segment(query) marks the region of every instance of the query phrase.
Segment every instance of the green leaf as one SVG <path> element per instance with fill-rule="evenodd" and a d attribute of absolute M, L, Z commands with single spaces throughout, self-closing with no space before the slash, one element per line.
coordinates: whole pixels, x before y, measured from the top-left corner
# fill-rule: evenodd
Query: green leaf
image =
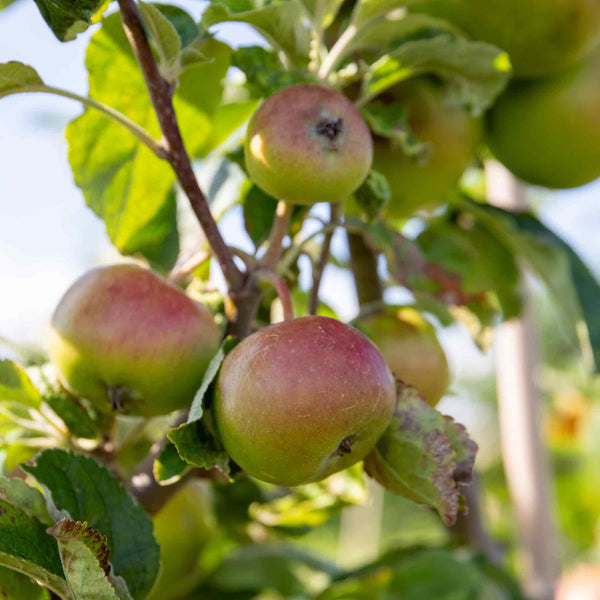
<path fill-rule="evenodd" d="M 268 238 L 274 221 L 276 209 L 278 203 L 276 199 L 269 195 L 250 180 L 248 180 L 242 185 L 241 198 L 243 205 L 244 227 L 256 247 Z"/>
<path fill-rule="evenodd" d="M 453 524 L 457 517 L 459 506 L 459 493 L 454 477 L 456 469 L 455 453 L 446 432 L 447 424 L 441 413 L 428 406 L 415 389 L 403 384 L 399 389 L 399 398 L 391 425 L 386 430 L 374 449 L 363 462 L 366 472 L 389 490 L 415 501 L 433 507 L 447 524 Z"/>
<path fill-rule="evenodd" d="M 482 575 L 475 566 L 466 560 L 454 555 L 447 549 L 424 549 L 419 552 L 413 551 L 409 553 L 404 552 L 392 553 L 382 558 L 377 564 L 393 568 L 393 575 L 390 585 L 390 593 L 404 600 L 421 600 L 425 598 L 434 598 L 441 600 L 471 600 L 482 589 L 484 582 Z M 432 573 L 437 574 L 433 578 Z"/>
<path fill-rule="evenodd" d="M 23 480 L 15 478 L 11 478 L 0 476 L 0 500 L 6 501 L 10 504 L 19 508 L 30 517 L 36 519 L 41 523 L 47 525 L 54 523 L 48 512 L 44 498 L 40 492 L 26 484 Z"/>
<path fill-rule="evenodd" d="M 176 447 L 173 443 L 169 441 L 160 452 L 153 465 L 153 474 L 157 482 L 162 485 L 170 485 L 177 482 L 191 469 L 191 465 L 186 462 L 180 457 Z"/>
<path fill-rule="evenodd" d="M 344 1 L 345 0 L 305 0 L 305 4 L 314 15 L 314 20 L 317 26 L 326 29 L 332 25 Z M 309 7 L 312 2 L 315 6 L 312 9 Z"/>
<path fill-rule="evenodd" d="M 496 296 L 505 319 L 509 319 L 519 314 L 521 310 L 520 273 L 515 260 L 515 255 L 497 236 L 478 220 L 458 216 L 450 220 L 443 217 L 430 222 L 428 227 L 418 236 L 417 241 L 425 257 L 430 261 L 440 265 L 449 272 L 454 273 L 460 278 L 463 293 L 475 295 L 483 293 L 493 292 Z"/>
<path fill-rule="evenodd" d="M 246 77 L 246 85 L 253 97 L 258 98 L 268 97 L 277 91 L 293 84 L 313 80 L 307 74 L 300 72 L 291 72 L 286 70 L 277 53 L 263 47 L 254 46 L 236 48 L 232 58 L 232 64 L 243 72 Z"/>
<path fill-rule="evenodd" d="M 83 190 L 88 206 L 104 220 L 111 241 L 123 254 L 144 253 L 156 253 L 165 243 L 172 231 L 175 213 L 174 174 L 168 164 L 157 157 L 119 124 L 92 109 L 88 109 L 69 125 L 66 134 L 69 145 L 69 157 L 76 184 Z M 119 14 L 112 14 L 104 20 L 102 28 L 92 38 L 86 54 L 86 64 L 89 74 L 90 94 L 94 99 L 109 104 L 146 129 L 150 133 L 158 137 L 159 129 L 140 70 L 123 31 Z"/>
<path fill-rule="evenodd" d="M 193 43 L 197 39 L 201 32 L 198 26 L 191 15 L 179 7 L 167 4 L 157 3 L 153 3 L 153 6 L 157 8 L 171 23 L 175 28 L 181 41 L 181 47 L 185 49 Z"/>
<path fill-rule="evenodd" d="M 307 584 L 311 577 L 325 574 L 331 576 L 339 575 L 342 571 L 334 565 L 317 559 L 310 554 L 290 546 L 270 544 L 243 546 L 230 554 L 208 578 L 209 584 L 225 592 L 242 591 L 261 591 L 265 589 L 275 590 L 287 597 L 305 592 Z"/>
<path fill-rule="evenodd" d="M 108 5 L 109 0 L 78 0 L 76 3 L 71 0 L 35 0 L 37 6 L 44 19 L 57 38 L 64 42 L 74 40 L 78 34 L 84 31 L 93 23 L 94 23 Z"/>
<path fill-rule="evenodd" d="M 490 106 L 505 87 L 510 76 L 510 68 L 507 55 L 498 48 L 482 42 L 473 42 L 447 33 L 435 37 L 406 42 L 395 50 L 383 56 L 370 66 L 363 81 L 363 88 L 358 102 L 362 105 L 382 92 L 408 78 L 428 73 L 437 75 L 451 83 L 460 102 L 469 107 L 474 115 L 480 115 Z"/>
<path fill-rule="evenodd" d="M 231 8 L 231 4 L 219 3 L 213 3 L 208 6 L 202 17 L 202 24 L 207 28 L 223 22 L 243 22 L 249 24 L 271 44 L 273 48 L 279 52 L 282 60 L 291 62 L 299 67 L 304 67 L 308 62 L 311 36 L 309 19 L 305 8 L 299 0 L 287 0 L 264 5 L 259 2 L 244 2 L 242 12 Z"/>
<path fill-rule="evenodd" d="M 291 291 L 291 293 L 293 310 L 296 317 L 307 316 L 309 315 L 310 294 L 297 287 Z M 324 316 L 339 320 L 341 319 L 330 306 L 324 302 L 320 301 L 317 310 L 317 315 Z"/>
<path fill-rule="evenodd" d="M 0 565 L 14 569 L 31 577 L 50 588 L 60 593 L 63 597 L 67 597 L 67 590 L 57 545 L 54 539 L 46 533 L 46 526 L 36 519 L 30 516 L 22 509 L 0 499 L 0 530 L 2 534 L 0 538 Z"/>
<path fill-rule="evenodd" d="M 7 359 L 0 360 L 0 404 L 4 401 L 10 401 L 19 403 L 32 408 L 38 408 L 41 403 L 41 397 L 39 392 L 35 387 L 24 370 L 15 363 Z"/>
<path fill-rule="evenodd" d="M 314 600 L 388 600 L 388 591 L 392 574 L 392 570 L 388 568 L 381 568 L 373 571 L 363 576 L 348 577 L 334 583 L 316 597 Z"/>
<path fill-rule="evenodd" d="M 178 120 L 187 150 L 193 158 L 202 158 L 216 147 L 210 145 L 212 140 L 214 144 L 213 129 L 213 120 L 219 115 L 224 87 L 223 83 L 231 63 L 232 49 L 226 44 L 215 39 L 201 40 L 189 47 L 198 50 L 205 58 L 204 62 L 195 62 L 185 67 L 179 75 L 179 84 L 174 99 L 174 104 Z M 230 127 L 227 133 L 231 133 L 240 125 L 236 122 L 226 123 L 221 122 L 221 127 L 226 124 Z"/>
<path fill-rule="evenodd" d="M 216 378 L 226 354 L 236 346 L 239 341 L 231 337 L 227 337 L 209 364 L 203 378 L 200 388 L 196 393 L 190 409 L 187 422 L 168 431 L 167 435 L 169 440 L 174 444 L 181 459 L 196 467 L 209 470 L 216 468 L 226 475 L 230 474 L 231 466 L 229 457 L 220 445 L 206 409 L 206 399 L 213 391 Z"/>
<path fill-rule="evenodd" d="M 21 443 L 24 437 L 21 430 L 16 426 L 9 422 L 7 418 L 0 415 L 0 474 L 7 475 L 13 471 L 22 462 L 29 460 L 36 454 L 37 450 L 29 445 L 26 446 Z"/>
<path fill-rule="evenodd" d="M 296 487 L 288 494 L 266 503 L 253 502 L 249 508 L 249 513 L 252 518 L 266 526 L 282 528 L 286 530 L 319 526 L 346 507 L 366 504 L 368 498 L 362 466 L 359 464 L 337 473 L 322 481 Z"/>
<path fill-rule="evenodd" d="M 169 439 L 176 447 L 180 457 L 192 466 L 208 470 L 217 469 L 227 476 L 231 473 L 230 459 L 226 452 L 218 447 L 216 440 L 202 420 L 197 420 L 170 430 L 167 435 Z"/>
<path fill-rule="evenodd" d="M 70 591 L 74 600 L 119 600 L 117 595 L 109 579 L 110 568 L 109 559 L 110 552 L 107 546 L 105 537 L 85 523 L 77 522 L 64 518 L 47 531 L 57 540 L 60 556 Z"/>
<path fill-rule="evenodd" d="M 36 457 L 34 465 L 22 465 L 23 470 L 34 477 L 50 496 L 53 504 L 63 517 L 65 510 L 70 519 L 85 522 L 105 536 L 111 553 L 111 562 L 116 576 L 123 578 L 134 600 L 146 598 L 156 578 L 159 565 L 159 548 L 153 536 L 152 522 L 146 512 L 130 498 L 122 484 L 93 459 L 61 450 L 52 449 L 43 451 Z"/>
<path fill-rule="evenodd" d="M 15 61 L 11 61 L 6 63 L 0 63 L 0 98 L 10 94 L 19 92 L 24 88 L 31 86 L 44 85 L 42 80 L 35 70 L 31 67 L 22 63 Z"/>
<path fill-rule="evenodd" d="M 201 385 L 196 393 L 189 412 L 188 419 L 188 423 L 201 419 L 204 413 L 205 405 L 205 397 L 210 385 L 214 382 L 226 355 L 237 345 L 238 341 L 231 337 L 227 337 L 223 342 L 215 355 L 211 360 L 204 375 Z"/>
<path fill-rule="evenodd" d="M 194 153 L 194 157 L 200 158 L 205 156 L 223 143 L 246 122 L 256 109 L 258 105 L 257 100 L 251 100 L 246 102 L 233 103 L 220 105 L 211 118 L 210 128 L 205 137 L 200 141 L 195 144 Z"/>
<path fill-rule="evenodd" d="M 545 244 L 561 249 L 565 254 L 572 280 L 588 333 L 593 355 L 593 359 L 596 371 L 600 371 L 600 313 L 598 309 L 598 298 L 600 298 L 600 284 L 594 275 L 573 249 L 563 240 L 532 215 L 525 213 L 509 213 L 510 218 L 520 231 L 526 232 Z M 565 290 L 554 285 L 551 290 L 556 302 L 563 303 Z M 570 309 L 568 299 L 567 304 L 564 308 L 563 313 Z"/>
<path fill-rule="evenodd" d="M 473 557 L 472 562 L 484 576 L 486 580 L 484 583 L 485 588 L 494 590 L 495 595 L 490 592 L 488 594 L 482 593 L 476 600 L 512 600 L 527 600 L 519 586 L 513 575 L 505 570 L 500 566 L 493 563 L 481 553 L 478 553 Z"/>
<path fill-rule="evenodd" d="M 27 576 L 14 570 L 3 567 L 0 567 L 0 600 L 51 600 L 48 590 L 37 584 Z"/>
<path fill-rule="evenodd" d="M 155 47 L 159 56 L 159 62 L 169 68 L 173 66 L 178 59 L 182 46 L 181 39 L 176 28 L 168 18 L 155 5 L 144 2 L 139 2 L 140 11 Z"/>
<path fill-rule="evenodd" d="M 316 600 L 382 599 L 423 600 L 525 600 L 518 587 L 508 574 L 493 566 L 478 552 L 471 552 L 464 547 L 453 551 L 445 548 L 432 548 L 412 546 L 394 550 L 385 554 L 372 563 L 343 575 L 335 581 L 325 592 L 318 596 Z M 369 584 L 373 585 L 374 590 L 385 590 L 385 595 L 368 595 Z"/>
<path fill-rule="evenodd" d="M 368 175 L 366 179 L 354 193 L 353 198 L 362 211 L 370 221 L 374 220 L 381 212 L 391 199 L 391 192 L 387 180 L 383 174 L 372 170 Z"/>
<path fill-rule="evenodd" d="M 345 54 L 367 51 L 369 56 L 379 57 L 396 49 L 404 43 L 421 39 L 431 38 L 444 33 L 449 33 L 456 36 L 462 36 L 461 31 L 447 21 L 422 14 L 408 14 L 404 12 L 387 14 L 384 18 L 378 17 L 361 26 L 347 48 Z"/>
<path fill-rule="evenodd" d="M 390 139 L 394 145 L 400 146 L 406 155 L 414 158 L 419 162 L 426 162 L 434 149 L 430 143 L 423 143 L 418 141 L 411 132 L 406 109 L 397 103 L 389 104 L 373 102 L 363 108 L 361 112 L 372 132 L 379 136 Z"/>
<path fill-rule="evenodd" d="M 55 393 L 44 396 L 44 400 L 63 421 L 67 427 L 71 435 L 75 437 L 87 439 L 97 439 L 101 431 L 107 428 L 102 426 L 107 424 L 96 420 L 91 416 L 89 411 L 82 405 L 79 399 L 69 395 L 61 390 Z"/>
<path fill-rule="evenodd" d="M 38 375 L 34 378 L 39 387 L 43 400 L 62 420 L 72 436 L 87 439 L 97 439 L 100 433 L 107 430 L 110 425 L 110 419 L 101 413 L 97 413 L 83 400 L 72 395 L 61 386 L 56 376 L 56 372 L 51 364 L 47 363 L 34 371 L 30 370 L 32 376 Z"/>
<path fill-rule="evenodd" d="M 240 201 L 243 205 L 244 226 L 253 243 L 258 246 L 268 238 L 274 222 L 276 209 L 278 204 L 277 200 L 263 191 L 250 180 L 246 180 L 242 185 L 240 193 Z M 307 207 L 299 206 L 295 206 L 293 210 L 290 222 L 290 235 L 293 235 L 299 231 L 304 218 L 308 212 Z"/>
<path fill-rule="evenodd" d="M 367 23 L 385 15 L 398 8 L 406 7 L 407 0 L 359 0 L 355 6 L 352 18 L 352 24 L 358 28 L 363 26 Z"/>
<path fill-rule="evenodd" d="M 490 232 L 518 257 L 524 261 L 531 270 L 545 285 L 561 315 L 561 323 L 571 335 L 572 339 L 579 340 L 585 357 L 591 346 L 592 352 L 591 360 L 598 371 L 600 363 L 600 318 L 597 313 L 597 300 L 600 289 L 598 282 L 586 266 L 568 244 L 547 228 L 529 213 L 511 213 L 498 208 L 465 200 L 462 206 L 471 212 L 489 228 Z M 581 336 L 581 324 L 587 331 L 588 336 Z"/>

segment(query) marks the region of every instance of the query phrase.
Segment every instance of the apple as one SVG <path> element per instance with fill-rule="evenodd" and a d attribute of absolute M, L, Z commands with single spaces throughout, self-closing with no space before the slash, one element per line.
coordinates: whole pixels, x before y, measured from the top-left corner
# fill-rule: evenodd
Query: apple
<path fill-rule="evenodd" d="M 373 169 L 385 175 L 391 190 L 391 198 L 384 211 L 384 217 L 395 219 L 407 219 L 419 210 L 432 210 L 444 203 L 447 192 L 455 185 L 473 157 L 479 136 L 479 120 L 472 117 L 464 107 L 457 105 L 450 100 L 442 83 L 425 77 L 419 77 L 405 82 L 393 88 L 379 100 L 399 104 L 406 112 L 411 132 L 419 142 L 431 144 L 431 153 L 422 163 L 407 155 L 401 147 L 393 145 L 390 140 L 379 137 L 375 139 Z"/>
<path fill-rule="evenodd" d="M 424 12 L 440 18 L 444 18 L 457 25 L 472 37 L 498 46 L 509 53 L 516 77 L 524 78 L 547 76 L 558 72 L 571 65 L 590 51 L 600 42 L 600 3 L 596 0 L 425 0 L 412 4 L 415 11 Z"/>
<path fill-rule="evenodd" d="M 380 352 L 368 338 L 349 325 L 328 317 L 310 316 L 279 323 L 262 329 L 242 341 L 225 359 L 218 377 L 214 411 L 218 433 L 226 451 L 241 468 L 258 479 L 278 485 L 293 486 L 320 480 L 363 459 L 375 444 L 391 420 L 396 400 L 395 381 Z"/>
<path fill-rule="evenodd" d="M 353 325 L 369 337 L 378 347 L 395 377 L 417 389 L 430 406 L 436 406 L 447 390 L 450 378 L 449 368 L 445 354 L 436 336 L 434 327 L 414 309 L 410 307 L 404 307 L 360 317 L 354 321 Z"/>
<path fill-rule="evenodd" d="M 344 95 L 326 86 L 306 83 L 289 86 L 270 96 L 251 117 L 247 131 L 245 143 L 245 161 L 250 176 L 260 188 L 276 198 L 294 204 L 311 205 L 318 202 L 337 202 L 344 199 L 357 189 L 366 177 L 370 169 L 372 160 L 372 140 L 370 132 L 360 113 Z"/>
<path fill-rule="evenodd" d="M 559 189 L 581 186 L 600 177 L 600 62 L 600 51 L 566 72 L 549 79 L 531 81 L 513 82 L 488 113 L 486 120 L 486 135 L 489 146 L 496 158 L 518 177 L 528 183 Z"/>
<path fill-rule="evenodd" d="M 131 415 L 150 416 L 164 414 L 189 406 L 201 382 L 205 369 L 219 346 L 220 332 L 210 311 L 151 271 L 132 264 L 120 264 L 91 270 L 78 279 L 63 296 L 53 314 L 50 331 L 50 357 L 61 383 L 74 395 L 86 398 L 99 410 L 108 413 L 114 410 Z"/>
<path fill-rule="evenodd" d="M 206 482 L 198 480 L 191 480 L 175 493 L 153 519 L 155 537 L 161 549 L 161 566 L 158 579 L 150 595 L 148 600 L 167 600 L 178 598 L 192 590 L 202 576 L 199 564 L 202 554 L 215 534 L 215 528 L 212 522 L 214 518 L 210 509 L 210 500 Z"/>

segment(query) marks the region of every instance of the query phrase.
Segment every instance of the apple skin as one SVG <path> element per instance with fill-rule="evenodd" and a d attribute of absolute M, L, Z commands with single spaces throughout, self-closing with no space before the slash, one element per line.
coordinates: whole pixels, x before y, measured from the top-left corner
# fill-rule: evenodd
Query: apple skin
<path fill-rule="evenodd" d="M 529 183 L 556 189 L 572 188 L 586 184 L 600 177 L 600 73 L 600 50 L 589 58 L 568 71 L 552 78 L 527 82 L 514 82 L 498 100 L 486 116 L 486 135 L 489 146 L 496 158 L 518 177 Z"/>
<path fill-rule="evenodd" d="M 329 317 L 309 316 L 266 327 L 245 339 L 226 357 L 219 375 L 215 400 L 215 419 L 220 437 L 226 451 L 246 472 L 260 480 L 279 485 L 294 486 L 320 480 L 363 459 L 376 443 L 390 422 L 396 402 L 395 381 L 380 352 L 368 338 L 350 326 Z"/>
<path fill-rule="evenodd" d="M 471 116 L 465 108 L 455 105 L 448 101 L 441 83 L 422 77 L 409 80 L 393 88 L 381 101 L 398 103 L 406 110 L 410 130 L 418 141 L 432 144 L 432 153 L 423 164 L 405 154 L 402 148 L 394 146 L 388 139 L 375 138 L 373 168 L 387 177 L 392 197 L 384 210 L 384 216 L 393 219 L 405 219 L 411 217 L 418 210 L 432 210 L 443 204 L 446 194 L 456 183 L 473 158 L 480 131 L 480 120 Z"/>
<path fill-rule="evenodd" d="M 99 410 L 108 413 L 117 408 L 123 413 L 148 417 L 168 413 L 189 405 L 202 380 L 207 365 L 218 349 L 221 334 L 209 310 L 152 272 L 132 264 L 120 264 L 91 270 L 76 281 L 61 299 L 52 317 L 49 342 L 50 358 L 61 382 L 74 395 L 86 398 Z M 114 407 L 114 399 L 118 396 L 119 407 Z"/>
<path fill-rule="evenodd" d="M 560 577 L 555 592 L 555 600 L 598 600 L 600 597 L 600 566 L 591 564 L 580 564 Z"/>
<path fill-rule="evenodd" d="M 248 126 L 245 144 L 245 159 L 249 174 L 259 187 L 276 198 L 293 204 L 310 205 L 319 202 L 337 202 L 344 199 L 357 189 L 367 176 L 372 162 L 372 140 L 370 132 L 360 113 L 344 95 L 328 87 L 314 84 L 298 84 L 280 90 L 268 98 L 253 115 Z"/>
<path fill-rule="evenodd" d="M 448 363 L 444 352 L 436 336 L 434 327 L 410 306 L 361 317 L 352 324 L 371 339 L 378 347 L 395 377 L 417 389 L 431 407 L 435 407 L 447 390 L 450 379 Z"/>
<path fill-rule="evenodd" d="M 568 67 L 591 51 L 600 41 L 600 3 L 596 0 L 425 0 L 414 4 L 414 10 L 445 19 L 460 27 L 475 40 L 480 40 L 496 45 L 509 53 L 515 74 L 519 78 L 541 77 L 554 74 Z"/>

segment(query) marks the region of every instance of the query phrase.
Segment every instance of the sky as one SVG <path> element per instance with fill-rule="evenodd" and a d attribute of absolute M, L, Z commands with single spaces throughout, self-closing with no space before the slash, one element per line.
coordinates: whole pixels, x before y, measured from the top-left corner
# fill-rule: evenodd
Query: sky
<path fill-rule="evenodd" d="M 68 286 L 92 265 L 117 260 L 117 254 L 110 246 L 101 221 L 86 207 L 81 194 L 72 182 L 63 130 L 67 122 L 81 113 L 81 107 L 73 101 L 41 94 L 11 96 L 0 100 L 0 336 L 21 342 L 45 344 L 45 335 L 52 310 Z M 21 0 L 0 13 L 0 62 L 17 60 L 35 67 L 46 83 L 85 95 L 87 89 L 83 58 L 92 29 L 66 45 L 58 42 L 42 20 L 34 3 Z M 539 214 L 544 222 L 571 244 L 596 272 L 600 272 L 600 181 L 579 189 L 561 192 L 539 192 Z M 464 371 L 466 362 L 471 368 L 489 368 L 489 357 L 482 357 L 464 332 L 454 328 L 441 333 L 442 342 L 448 351 L 454 372 Z M 323 298 L 335 308 L 342 318 L 351 318 L 358 309 L 349 277 L 331 268 L 322 288 Z M 217 36 L 233 45 L 256 43 L 257 39 L 244 25 L 220 25 Z M 245 244 L 238 213 L 230 216 L 222 225 L 226 239 L 239 246 Z M 198 18 L 205 4 L 194 0 L 177 3 Z M 339 246 L 344 242 L 338 235 L 334 243 Z"/>

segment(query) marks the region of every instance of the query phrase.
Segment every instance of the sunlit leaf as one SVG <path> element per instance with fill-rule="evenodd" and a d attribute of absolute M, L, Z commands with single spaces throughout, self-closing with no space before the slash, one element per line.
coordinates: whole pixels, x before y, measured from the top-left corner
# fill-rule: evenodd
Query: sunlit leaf
<path fill-rule="evenodd" d="M 510 76 L 510 65 L 506 56 L 500 49 L 482 42 L 474 42 L 447 33 L 435 37 L 406 42 L 393 51 L 383 56 L 370 66 L 365 77 L 361 94 L 363 104 L 370 98 L 374 98 L 387 89 L 410 77 L 431 73 L 448 81 L 463 104 L 469 107 L 474 115 L 479 115 L 490 106 L 506 85 Z"/>

